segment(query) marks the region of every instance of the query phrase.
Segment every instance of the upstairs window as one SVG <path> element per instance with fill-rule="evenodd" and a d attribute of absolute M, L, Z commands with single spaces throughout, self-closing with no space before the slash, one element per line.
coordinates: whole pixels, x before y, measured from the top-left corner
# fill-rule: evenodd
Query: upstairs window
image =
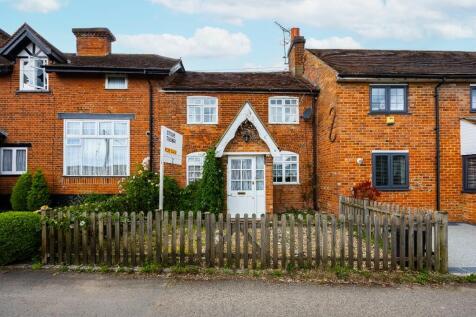
<path fill-rule="evenodd" d="M 47 58 L 34 57 L 30 56 L 30 57 L 20 59 L 20 90 L 25 91 L 37 91 L 48 90 L 48 77 L 44 67 L 48 62 Z"/>
<path fill-rule="evenodd" d="M 373 181 L 374 186 L 378 189 L 385 190 L 405 190 L 409 188 L 409 183 L 408 176 L 409 172 L 408 165 L 408 152 L 374 152 L 373 155 L 372 169 Z"/>
<path fill-rule="evenodd" d="M 0 174 L 5 175 L 19 175 L 25 173 L 27 170 L 27 148 L 19 148 L 9 147 L 7 148 L 0 148 Z"/>
<path fill-rule="evenodd" d="M 403 113 L 407 112 L 407 86 L 403 85 L 374 85 L 370 87 L 370 95 L 371 113 Z"/>
<path fill-rule="evenodd" d="M 470 111 L 472 112 L 476 112 L 476 86 L 471 86 L 471 102 Z"/>
<path fill-rule="evenodd" d="M 194 152 L 196 153 L 191 153 L 187 155 L 186 167 L 187 169 L 187 184 L 190 184 L 202 178 L 203 171 L 203 167 L 205 155 L 205 152 Z"/>
<path fill-rule="evenodd" d="M 128 176 L 130 167 L 129 162 L 129 121 L 117 120 L 65 120 L 64 159 L 64 175 L 69 176 Z"/>
<path fill-rule="evenodd" d="M 107 75 L 106 77 L 106 81 L 105 88 L 108 89 L 127 89 L 128 87 L 128 83 L 127 76 L 123 75 Z"/>
<path fill-rule="evenodd" d="M 276 124 L 295 124 L 299 123 L 299 103 L 298 98 L 290 97 L 270 97 L 269 100 L 269 123 Z"/>
<path fill-rule="evenodd" d="M 463 156 L 463 191 L 465 192 L 476 193 L 476 155 L 465 155 L 467 156 Z"/>
<path fill-rule="evenodd" d="M 288 152 L 282 152 L 279 157 L 274 158 L 273 163 L 273 183 L 278 184 L 297 184 L 299 181 L 299 157 L 296 153 Z"/>
<path fill-rule="evenodd" d="M 214 97 L 198 97 L 195 96 L 191 97 L 187 97 L 187 124 L 218 124 L 218 99 Z"/>

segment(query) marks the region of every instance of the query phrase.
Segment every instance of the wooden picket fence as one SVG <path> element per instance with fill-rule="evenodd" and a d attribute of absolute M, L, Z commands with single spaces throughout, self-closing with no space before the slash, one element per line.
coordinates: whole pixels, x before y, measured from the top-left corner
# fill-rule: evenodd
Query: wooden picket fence
<path fill-rule="evenodd" d="M 154 211 L 145 213 L 90 213 L 75 217 L 51 210 L 43 211 L 42 236 L 42 262 L 52 264 L 140 266 L 154 262 L 164 265 L 189 264 L 211 267 L 225 267 L 241 269 L 300 267 L 304 268 L 345 266 L 375 270 L 390 269 L 423 269 L 445 271 L 443 256 L 444 242 L 441 238 L 446 229 L 445 222 L 427 222 L 416 219 L 408 224 L 418 231 L 416 260 L 404 252 L 402 257 L 398 252 L 396 241 L 398 234 L 407 224 L 397 223 L 375 214 L 367 217 L 356 217 L 360 206 L 357 201 L 348 202 L 341 200 L 341 214 L 337 217 L 332 214 L 320 213 L 300 215 L 291 214 L 255 216 L 243 215 L 230 216 L 196 213 Z M 422 235 L 433 231 L 439 239 L 435 247 L 438 253 L 425 252 L 431 249 L 422 245 Z M 404 246 L 401 250 L 408 250 L 400 239 Z"/>

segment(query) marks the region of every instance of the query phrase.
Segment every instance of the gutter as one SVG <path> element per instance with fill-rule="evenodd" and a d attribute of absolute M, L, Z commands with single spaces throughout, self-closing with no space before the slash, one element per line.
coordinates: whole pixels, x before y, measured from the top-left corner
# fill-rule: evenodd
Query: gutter
<path fill-rule="evenodd" d="M 160 75 L 168 75 L 171 69 L 151 69 L 141 68 L 113 67 L 94 67 L 62 66 L 56 66 L 52 65 L 45 67 L 46 72 L 49 73 L 55 72 L 56 73 L 89 73 L 98 74 L 107 73 L 111 74 L 115 73 L 126 74 L 139 74 Z"/>
<path fill-rule="evenodd" d="M 440 211 L 441 203 L 441 178 L 440 176 L 441 172 L 440 137 L 440 121 L 439 92 L 439 88 L 445 83 L 446 79 L 443 77 L 440 81 L 435 87 L 434 95 L 435 101 L 435 122 L 436 144 L 436 210 Z"/>

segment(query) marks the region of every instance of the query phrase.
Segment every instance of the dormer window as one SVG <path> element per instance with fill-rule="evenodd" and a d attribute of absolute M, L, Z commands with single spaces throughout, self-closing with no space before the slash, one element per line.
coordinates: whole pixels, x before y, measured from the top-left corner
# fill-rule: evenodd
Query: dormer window
<path fill-rule="evenodd" d="M 20 59 L 20 90 L 25 91 L 39 91 L 48 90 L 48 77 L 45 70 L 44 66 L 49 62 L 47 58 L 28 56 L 30 57 Z"/>
<path fill-rule="evenodd" d="M 105 88 L 108 89 L 127 89 L 128 87 L 128 83 L 127 76 L 123 75 L 107 75 L 106 77 L 106 81 Z"/>

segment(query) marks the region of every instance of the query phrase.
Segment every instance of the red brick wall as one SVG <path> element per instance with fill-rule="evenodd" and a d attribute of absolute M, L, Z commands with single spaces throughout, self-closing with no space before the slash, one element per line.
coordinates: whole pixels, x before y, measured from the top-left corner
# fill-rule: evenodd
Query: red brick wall
<path fill-rule="evenodd" d="M 84 56 L 103 56 L 107 55 L 111 53 L 111 43 L 110 39 L 106 36 L 102 37 L 98 36 L 89 36 L 77 35 L 76 43 L 77 47 L 77 55 Z"/>
<path fill-rule="evenodd" d="M 268 98 L 272 96 L 291 94 L 231 93 L 169 93 L 161 92 L 156 98 L 160 111 L 155 112 L 156 124 L 154 139 L 160 140 L 160 126 L 164 125 L 184 135 L 184 147 L 183 157 L 192 152 L 205 151 L 212 146 L 216 145 L 245 102 L 250 102 L 281 150 L 296 152 L 300 155 L 300 185 L 273 185 L 273 193 L 266 193 L 269 201 L 273 195 L 274 211 L 280 212 L 288 208 L 304 208 L 312 206 L 311 185 L 312 143 L 312 127 L 310 122 L 305 122 L 301 119 L 299 125 L 278 125 L 268 124 Z M 217 97 L 219 118 L 217 125 L 186 125 L 186 96 L 202 95 Z M 232 141 L 227 151 L 241 150 L 251 152 L 264 150 L 269 151 L 262 141 L 256 143 L 244 144 L 239 141 Z M 166 173 L 175 177 L 182 187 L 186 184 L 186 173 L 185 161 L 183 166 L 166 166 Z M 301 116 L 305 109 L 311 107 L 311 96 L 305 95 L 290 95 L 300 97 L 299 112 Z M 266 183 L 272 185 L 272 161 L 267 158 Z M 159 143 L 156 142 L 155 158 L 159 157 Z M 272 206 L 267 200 L 267 207 Z M 305 195 L 307 200 L 302 200 Z"/>
<path fill-rule="evenodd" d="M 352 186 L 358 182 L 372 179 L 372 164 L 371 159 L 373 150 L 409 150 L 410 191 L 398 192 L 383 192 L 379 200 L 397 203 L 404 206 L 436 209 L 436 168 L 434 96 L 435 82 L 422 83 L 413 81 L 408 84 L 408 94 L 409 114 L 394 114 L 395 124 L 390 126 L 386 124 L 386 115 L 369 115 L 369 83 L 338 83 L 332 69 L 306 51 L 305 77 L 318 84 L 321 90 L 318 105 L 319 109 L 318 118 L 319 135 L 318 139 L 319 193 L 319 201 L 321 208 L 330 209 L 336 212 L 338 195 L 351 195 Z M 460 118 L 469 115 L 469 82 L 460 84 L 448 84 L 441 87 L 441 209 L 449 212 L 450 220 L 476 222 L 476 195 L 462 193 L 462 164 L 460 152 Z M 331 122 L 328 109 L 335 104 L 337 112 L 335 131 L 337 138 L 334 144 L 329 143 L 328 138 Z M 359 166 L 356 162 L 358 158 L 363 158 L 364 164 Z"/>

